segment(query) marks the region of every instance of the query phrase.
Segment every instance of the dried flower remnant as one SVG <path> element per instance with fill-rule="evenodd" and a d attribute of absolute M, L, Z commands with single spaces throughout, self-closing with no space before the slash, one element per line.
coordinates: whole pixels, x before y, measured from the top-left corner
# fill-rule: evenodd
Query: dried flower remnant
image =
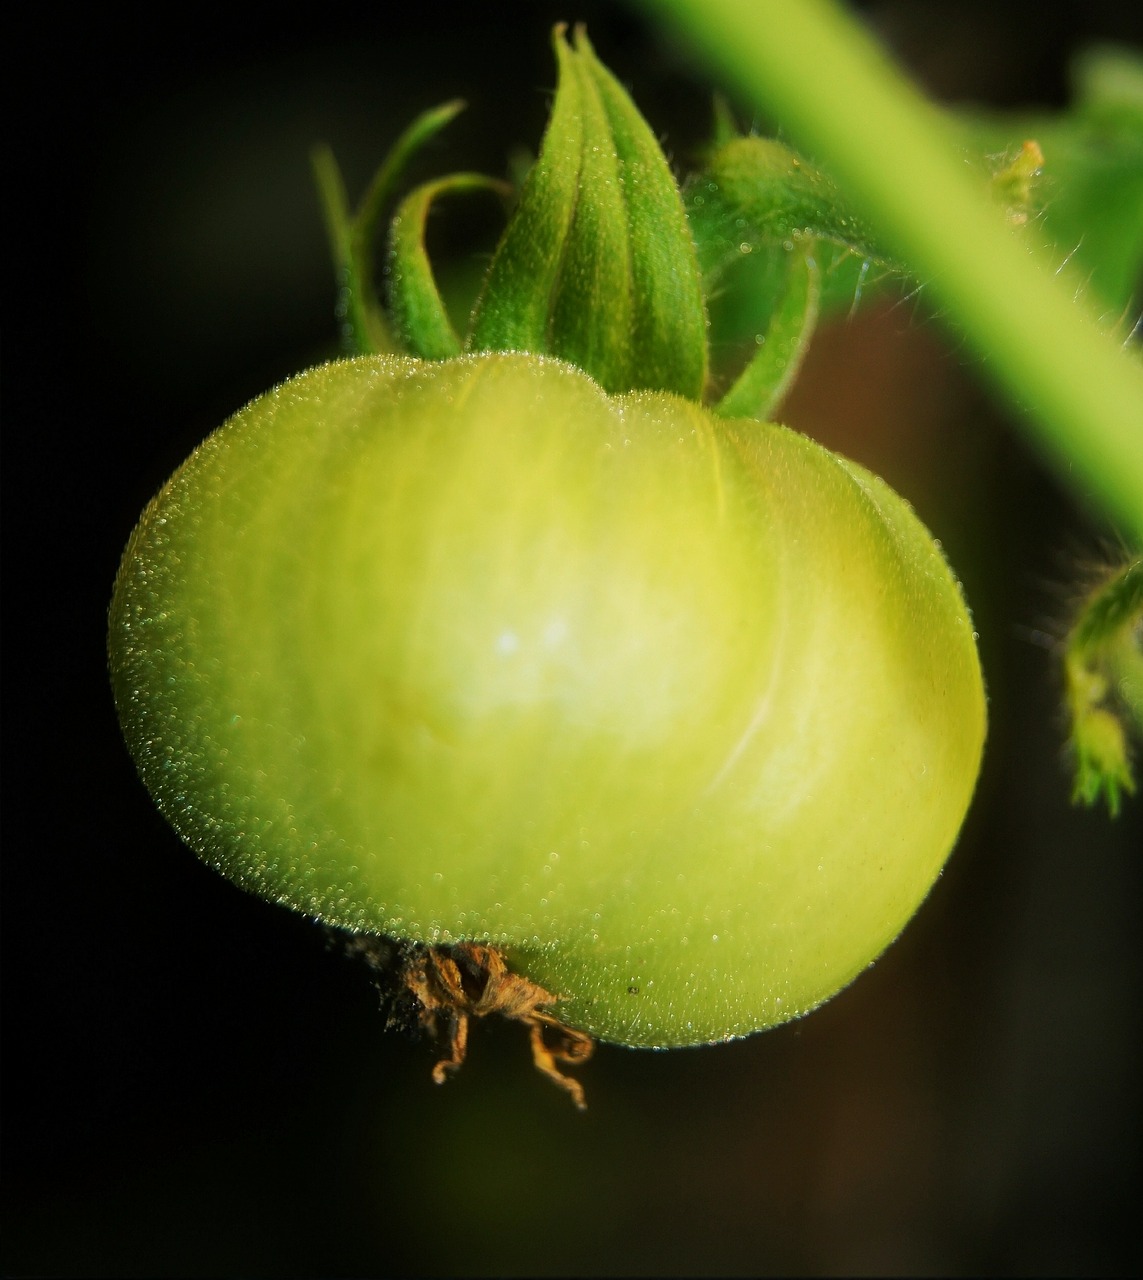
<path fill-rule="evenodd" d="M 578 1110 L 587 1109 L 582 1084 L 562 1072 L 558 1064 L 577 1065 L 591 1057 L 595 1043 L 589 1035 L 566 1026 L 545 1009 L 561 999 L 528 979 L 509 971 L 503 954 L 495 947 L 469 941 L 452 945 L 415 947 L 404 956 L 401 982 L 418 1001 L 420 1025 L 435 1037 L 444 1037 L 448 1054 L 437 1062 L 432 1073 L 435 1083 L 444 1083 L 449 1073 L 458 1070 L 466 1059 L 469 1019 L 496 1014 L 529 1026 L 534 1066 L 570 1095 Z"/>

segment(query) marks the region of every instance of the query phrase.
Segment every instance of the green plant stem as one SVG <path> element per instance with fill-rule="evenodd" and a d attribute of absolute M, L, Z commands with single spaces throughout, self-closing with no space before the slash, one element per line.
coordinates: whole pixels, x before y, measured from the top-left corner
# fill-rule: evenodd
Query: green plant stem
<path fill-rule="evenodd" d="M 822 0 L 647 0 L 653 9 L 673 18 L 703 47 L 720 72 L 805 148 L 824 162 L 889 243 L 926 283 L 934 300 L 983 359 L 986 370 L 1022 411 L 1021 420 L 1067 484 L 1119 526 L 1121 535 L 1143 542 L 1143 368 L 1100 323 L 1083 298 L 1083 283 L 1066 268 L 1032 255 L 966 170 L 940 112 L 908 84 L 873 41 L 838 5 Z"/>

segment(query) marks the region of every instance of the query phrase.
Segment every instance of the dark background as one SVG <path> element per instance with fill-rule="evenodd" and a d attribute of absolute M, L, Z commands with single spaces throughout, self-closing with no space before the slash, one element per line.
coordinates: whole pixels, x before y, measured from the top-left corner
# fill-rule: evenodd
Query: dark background
<path fill-rule="evenodd" d="M 785 419 L 876 468 L 910 498 L 948 550 L 974 607 L 992 705 L 985 771 L 960 847 L 902 940 L 849 990 L 804 1021 L 730 1046 L 659 1054 L 603 1047 L 582 1073 L 591 1109 L 582 1117 L 532 1069 L 519 1027 L 480 1026 L 464 1073 L 442 1090 L 430 1084 L 431 1047 L 385 1031 L 370 984 L 304 920 L 244 895 L 194 860 L 152 809 L 118 737 L 104 669 L 103 620 L 118 556 L 143 503 L 200 438 L 254 394 L 335 350 L 330 266 L 306 157 L 313 142 L 332 144 L 354 195 L 414 112 L 458 94 L 472 105 L 425 157 L 424 170 L 505 169 L 512 147 L 537 145 L 554 76 L 547 32 L 557 18 L 586 19 L 594 42 L 685 168 L 708 122 L 710 78 L 682 46 L 621 4 L 326 5 L 250 14 L 246 4 L 64 17 L 44 8 L 5 18 L 9 140 L 4 345 L 3 1273 L 110 1276 L 560 1273 L 1138 1273 L 1141 802 L 1117 821 L 1069 808 L 1052 640 L 1062 630 L 1067 598 L 1114 533 L 1087 518 L 1033 457 L 976 377 L 971 359 L 916 302 L 880 305 L 821 334 Z M 1093 36 L 1140 40 L 1135 4 L 986 5 L 949 2 L 863 6 L 896 54 L 935 96 L 1007 107 L 1064 103 L 1068 53 Z"/>

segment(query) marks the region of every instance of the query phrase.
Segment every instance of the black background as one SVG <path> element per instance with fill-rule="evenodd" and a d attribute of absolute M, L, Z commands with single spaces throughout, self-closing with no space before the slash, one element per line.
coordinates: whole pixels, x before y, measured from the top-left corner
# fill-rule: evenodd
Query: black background
<path fill-rule="evenodd" d="M 707 126 L 711 80 L 685 47 L 624 5 L 581 3 L 575 10 L 537 3 L 252 10 L 245 5 L 63 16 L 26 10 L 5 19 L 9 137 L 4 344 L 3 1272 L 21 1275 L 871 1272 L 1134 1273 L 1138 1271 L 1140 801 L 1117 822 L 1068 807 L 1053 654 L 1068 591 L 1109 538 L 1038 463 L 977 379 L 970 359 L 917 304 L 882 306 L 822 334 L 785 418 L 878 469 L 912 500 L 948 549 L 974 606 L 992 702 L 985 772 L 961 844 L 922 912 L 875 968 L 805 1021 L 730 1046 L 657 1055 L 605 1047 L 582 1073 L 591 1109 L 581 1117 L 532 1070 L 518 1028 L 481 1026 L 465 1071 L 444 1090 L 429 1083 L 430 1048 L 385 1032 L 370 985 L 305 920 L 245 896 L 193 859 L 155 813 L 119 740 L 104 669 L 104 615 L 118 556 L 143 503 L 198 440 L 255 393 L 335 350 L 330 267 L 306 158 L 313 142 L 330 142 L 355 193 L 414 112 L 458 94 L 472 106 L 424 158 L 427 169 L 504 171 L 513 146 L 536 146 L 554 78 L 547 34 L 554 20 L 586 18 L 594 41 L 684 167 Z M 1140 40 L 1133 4 L 984 5 L 946 3 L 865 5 L 882 36 L 933 95 L 1005 106 L 1063 104 L 1068 53 L 1093 36 Z"/>

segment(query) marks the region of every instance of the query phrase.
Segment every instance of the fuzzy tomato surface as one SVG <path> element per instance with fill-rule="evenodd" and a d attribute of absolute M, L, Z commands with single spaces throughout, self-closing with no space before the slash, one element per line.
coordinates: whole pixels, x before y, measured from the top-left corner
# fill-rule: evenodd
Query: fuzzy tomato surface
<path fill-rule="evenodd" d="M 115 586 L 108 641 L 114 694 L 125 737 L 147 787 L 177 832 L 198 854 L 244 888 L 336 925 L 422 942 L 493 941 L 520 972 L 561 997 L 559 1018 L 606 1040 L 641 1046 L 689 1045 L 747 1034 L 802 1014 L 844 986 L 894 939 L 930 889 L 957 837 L 977 777 L 985 731 L 985 700 L 972 626 L 957 583 L 933 539 L 901 498 L 866 470 L 779 426 L 719 419 L 693 402 L 660 392 L 609 396 L 584 374 L 551 358 L 496 353 L 429 363 L 394 356 L 344 360 L 307 371 L 246 406 L 198 448 L 149 505 L 130 539 Z"/>

